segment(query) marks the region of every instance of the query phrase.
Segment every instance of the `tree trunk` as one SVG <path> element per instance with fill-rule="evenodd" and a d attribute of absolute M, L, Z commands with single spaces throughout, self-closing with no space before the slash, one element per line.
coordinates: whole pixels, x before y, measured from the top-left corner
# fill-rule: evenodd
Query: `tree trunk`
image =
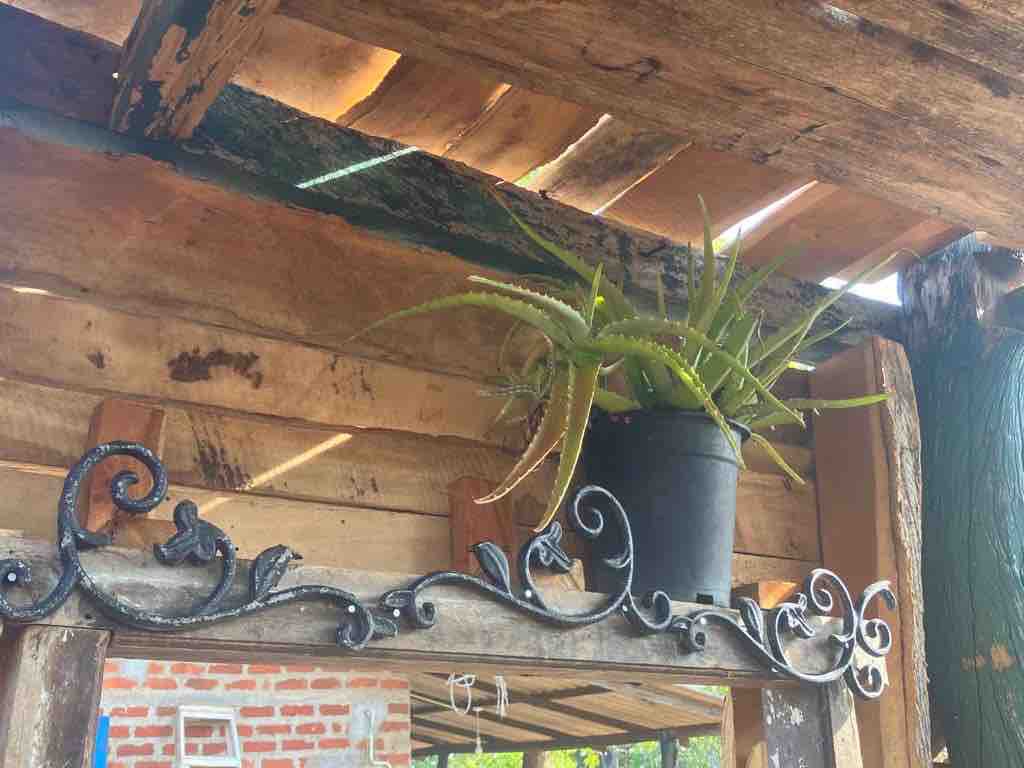
<path fill-rule="evenodd" d="M 1011 293 L 1022 281 L 1021 252 L 986 247 L 969 237 L 907 268 L 900 281 L 906 322 L 905 344 L 913 370 L 921 423 L 923 494 L 923 575 L 927 656 L 934 704 L 947 737 L 952 765 L 1009 768 L 1024 765 L 1024 592 L 1024 332 L 1024 314 L 1014 306 L 1018 298 Z"/>

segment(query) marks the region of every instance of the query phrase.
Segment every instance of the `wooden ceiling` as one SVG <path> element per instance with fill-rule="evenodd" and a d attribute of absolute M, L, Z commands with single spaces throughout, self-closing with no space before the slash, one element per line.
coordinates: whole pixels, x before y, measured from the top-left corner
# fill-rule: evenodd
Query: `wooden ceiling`
<path fill-rule="evenodd" d="M 311 114 L 457 160 L 570 205 L 679 241 L 700 242 L 700 219 L 694 196 L 702 193 L 716 222 L 716 235 L 789 194 L 791 199 L 745 235 L 745 261 L 757 265 L 794 246 L 804 249 L 786 268 L 792 276 L 812 280 L 848 275 L 895 252 L 923 255 L 972 230 L 985 230 L 1005 242 L 1024 242 L 1024 197 L 1020 196 L 1024 121 L 1024 12 L 979 0 L 938 3 L 909 0 L 845 0 L 839 7 L 814 0 L 639 0 L 625 5 L 611 0 L 566 0 L 558 4 L 440 0 L 248 0 L 262 18 L 224 45 L 225 34 L 209 44 L 222 71 L 234 71 L 234 81 Z M 140 11 L 141 0 L 0 0 L 122 45 Z M 151 0 L 147 6 L 175 6 L 180 0 Z"/>
<path fill-rule="evenodd" d="M 724 698 L 683 685 L 659 684 L 596 683 L 579 680 L 518 675 L 506 678 L 509 705 L 504 717 L 496 714 L 497 690 L 492 680 L 477 679 L 470 691 L 469 715 L 452 710 L 452 696 L 445 675 L 423 674 L 410 676 L 413 756 L 450 752 L 470 752 L 475 749 L 477 724 L 473 708 L 480 707 L 479 733 L 486 752 L 538 750 L 631 743 L 657 739 L 663 734 L 680 737 L 719 732 L 723 714 Z M 455 705 L 463 711 L 467 705 L 466 688 L 454 688 Z"/>

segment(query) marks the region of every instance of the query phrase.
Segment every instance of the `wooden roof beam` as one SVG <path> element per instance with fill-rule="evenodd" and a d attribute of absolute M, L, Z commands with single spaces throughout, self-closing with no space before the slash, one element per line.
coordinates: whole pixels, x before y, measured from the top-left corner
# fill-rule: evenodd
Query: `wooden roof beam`
<path fill-rule="evenodd" d="M 185 0 L 145 0 L 131 33 L 126 41 L 118 74 L 119 86 L 109 120 L 110 129 L 136 136 L 157 139 L 188 139 L 207 110 L 233 75 L 238 65 L 260 38 L 264 25 L 279 4 L 279 0 L 214 0 L 202 4 Z"/>
<path fill-rule="evenodd" d="M 3 114 L 4 123 L 43 140 L 99 151 L 136 154 L 173 164 L 179 173 L 253 196 L 342 217 L 349 223 L 414 248 L 440 249 L 470 262 L 513 272 L 551 271 L 551 265 L 490 197 L 495 179 L 425 153 L 412 153 L 364 172 L 345 175 L 304 190 L 295 184 L 394 153 L 401 145 L 364 136 L 230 85 L 208 112 L 200 133 L 185 151 L 163 143 L 141 143 L 31 109 L 7 109 Z M 0 53 L 11 76 L 0 80 L 0 97 L 88 121 L 98 110 L 74 94 L 100 93 L 110 85 L 117 47 L 84 33 L 75 32 L 0 4 L 0 33 L 17 19 L 21 30 Z M 670 301 L 678 307 L 686 301 L 686 249 L 672 241 L 582 213 L 512 185 L 504 185 L 501 192 L 519 215 L 536 230 L 590 259 L 602 259 L 609 275 L 624 282 L 642 306 L 652 306 L 656 276 L 662 276 Z M 893 308 L 847 295 L 819 320 L 824 328 L 851 318 L 851 322 L 832 343 L 847 347 L 872 334 L 893 335 L 898 314 Z M 776 274 L 752 298 L 752 309 L 763 312 L 766 328 L 776 328 L 827 290 Z M 32 68 L 33 52 L 54 47 L 89 51 L 75 58 L 72 71 L 52 71 L 52 79 Z"/>
<path fill-rule="evenodd" d="M 1023 118 L 1024 83 L 882 26 L 859 23 L 858 18 L 823 3 L 720 0 L 669 4 L 651 0 L 625 8 L 614 0 L 583 0 L 539 5 L 505 1 L 482 4 L 456 0 L 282 0 L 282 12 L 360 39 L 456 66 L 471 66 L 500 80 L 589 105 L 626 119 L 787 171 L 844 185 L 964 226 L 1024 241 L 1024 204 L 1018 192 L 1023 164 L 1016 150 Z"/>

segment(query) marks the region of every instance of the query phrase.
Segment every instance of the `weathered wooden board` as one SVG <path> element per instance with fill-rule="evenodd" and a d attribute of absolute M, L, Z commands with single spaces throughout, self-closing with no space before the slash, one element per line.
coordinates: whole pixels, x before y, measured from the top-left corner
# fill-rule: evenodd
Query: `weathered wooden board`
<path fill-rule="evenodd" d="M 119 157 L 34 142 L 11 130 L 0 130 L 0 280 L 10 285 L 37 288 L 122 309 L 174 316 L 271 337 L 285 338 L 412 365 L 485 377 L 497 374 L 498 343 L 510 326 L 499 314 L 469 309 L 432 315 L 386 326 L 351 343 L 347 339 L 388 313 L 470 287 L 465 278 L 474 271 L 494 276 L 445 253 L 417 251 L 366 233 L 334 217 L 265 202 L 184 178 L 166 166 L 140 158 Z"/>
<path fill-rule="evenodd" d="M 7 768 L 69 768 L 91 764 L 106 652 L 110 639 L 110 632 L 94 629 L 33 626 L 22 629 L 7 626 L 0 640 L 0 766 Z"/>
<path fill-rule="evenodd" d="M 549 96 L 514 87 L 503 92 L 493 105 L 447 149 L 445 156 L 509 181 L 515 181 L 530 171 L 556 158 L 570 145 L 596 124 L 602 112 Z"/>
<path fill-rule="evenodd" d="M 819 282 L 840 272 L 851 263 L 862 262 L 865 267 L 870 263 L 868 256 L 873 255 L 876 263 L 899 247 L 888 251 L 887 246 L 920 225 L 926 223 L 938 224 L 954 240 L 956 230 L 948 225 L 883 200 L 829 185 L 819 184 L 816 188 L 794 201 L 794 209 L 791 215 L 783 209 L 775 222 L 772 215 L 764 223 L 765 231 L 755 227 L 743 251 L 745 261 L 751 264 L 766 264 L 786 251 L 795 254 L 780 268 L 788 274 L 806 280 Z"/>
<path fill-rule="evenodd" d="M 118 70 L 118 91 L 108 123 L 113 130 L 156 139 L 181 139 L 189 137 L 221 90 L 228 82 L 239 63 L 259 39 L 266 21 L 278 6 L 280 0 L 211 0 L 199 4 L 186 0 L 144 0 L 141 11 L 127 40 Z"/>
<path fill-rule="evenodd" d="M 755 164 L 727 152 L 721 152 L 697 146 L 690 146 L 629 191 L 604 212 L 604 216 L 631 226 L 660 233 L 680 243 L 692 243 L 701 248 L 703 220 L 697 201 L 698 193 L 703 197 L 710 213 L 715 237 L 736 224 L 812 181 L 808 175 L 796 175 L 768 166 Z"/>
<path fill-rule="evenodd" d="M 349 0 L 284 0 L 282 11 L 347 35 L 453 65 L 463 62 L 499 79 L 595 107 L 795 173 L 809 173 L 963 225 L 1022 239 L 1024 232 L 1018 198 L 1020 159 L 1014 149 L 1022 118 L 1020 103 L 1024 84 L 883 27 L 858 24 L 856 18 L 818 3 L 688 2 L 683 6 L 650 0 L 625 10 L 613 0 L 583 1 L 546 6 L 508 2 L 483 5 L 462 0 L 393 0 L 370 5 Z"/>
<path fill-rule="evenodd" d="M 862 17 L 867 21 L 893 29 L 909 37 L 1015 78 L 1024 77 L 1024 60 L 1020 56 L 1024 49 L 1024 15 L 1015 3 L 993 2 L 989 0 L 959 0 L 952 2 L 919 3 L 913 0 L 845 0 L 843 8 Z"/>
<path fill-rule="evenodd" d="M 481 117 L 510 86 L 479 76 L 465 69 L 457 70 L 403 55 L 372 92 L 337 118 L 338 124 L 369 134 L 389 138 L 440 156 Z"/>
<path fill-rule="evenodd" d="M 142 144 L 26 110 L 5 110 L 1 121 L 47 141 L 120 154 L 142 154 L 173 163 L 178 172 L 262 198 L 341 216 L 353 224 L 409 246 L 445 251 L 470 262 L 499 267 L 505 270 L 534 273 L 552 268 L 489 196 L 494 180 L 425 153 L 413 153 L 361 173 L 353 173 L 315 187 L 320 194 L 295 189 L 293 185 L 401 149 L 401 144 L 365 137 L 237 88 L 229 87 L 208 112 L 197 138 L 184 153 L 167 145 Z M 507 185 L 503 192 L 521 217 L 547 236 L 589 258 L 604 260 L 609 275 L 624 281 L 642 305 L 652 306 L 656 275 L 662 274 L 671 301 L 685 303 L 685 250 L 668 241 L 614 225 Z M 821 324 L 834 326 L 851 317 L 852 323 L 834 339 L 837 345 L 854 344 L 870 332 L 884 332 L 896 319 L 892 308 L 847 296 L 822 317 Z M 786 321 L 794 311 L 826 292 L 820 287 L 781 276 L 768 280 L 754 299 L 754 309 L 763 312 L 768 329 Z M 17 40 L 18 45 L 32 47 L 34 39 L 66 34 L 60 27 L 37 18 L 34 32 Z M 19 97 L 27 103 L 47 105 L 46 95 L 28 93 Z M 13 13 L 7 6 L 0 6 L 0 12 Z M 86 68 L 84 76 L 98 76 Z"/>
<path fill-rule="evenodd" d="M 263 497 L 414 512 L 437 516 L 449 514 L 449 483 L 470 475 L 496 484 L 512 466 L 516 456 L 488 446 L 462 440 L 429 438 L 400 432 L 341 428 L 331 429 L 171 404 L 162 406 L 165 416 L 162 458 L 172 482 L 201 489 L 256 494 Z M 50 474 L 60 474 L 85 451 L 90 415 L 102 400 L 99 395 L 0 380 L 0 460 L 9 464 L 51 468 Z M 744 472 L 738 492 L 735 550 L 739 553 L 805 561 L 819 561 L 817 517 L 814 486 L 792 487 L 783 476 Z M 537 524 L 554 478 L 554 465 L 544 464 L 507 498 L 501 509 L 524 526 Z M 50 507 L 44 506 L 43 518 L 49 531 Z"/>
<path fill-rule="evenodd" d="M 537 169 L 522 186 L 587 212 L 595 212 L 608 206 L 668 162 L 689 144 L 678 136 L 643 128 L 636 128 L 609 115 L 601 118 L 599 122 L 557 158 Z"/>
<path fill-rule="evenodd" d="M 118 66 L 120 51 L 116 46 L 84 32 L 51 27 L 43 35 L 39 20 L 33 15 L 0 4 L 0 71 L 5 73 L 0 79 L 0 97 L 23 101 L 56 113 L 98 124 L 104 123 L 108 118 L 115 94 L 117 82 L 112 76 Z"/>
<path fill-rule="evenodd" d="M 263 34 L 236 68 L 233 82 L 290 105 L 307 114 L 333 121 L 370 94 L 398 61 L 400 54 L 339 35 L 295 19 L 275 14 L 266 19 Z"/>
<path fill-rule="evenodd" d="M 244 659 L 248 662 L 308 658 L 324 664 L 380 665 L 394 670 L 529 673 L 577 676 L 599 670 L 602 677 L 612 680 L 674 679 L 681 682 L 724 681 L 739 685 L 760 684 L 777 678 L 752 660 L 728 632 L 714 632 L 704 653 L 683 655 L 674 636 L 638 637 L 625 620 L 615 619 L 571 631 L 531 623 L 524 632 L 524 617 L 476 594 L 455 588 L 439 588 L 429 595 L 437 610 L 438 624 L 426 631 L 403 630 L 397 638 L 375 642 L 359 652 L 343 652 L 334 643 L 339 618 L 337 610 L 305 604 L 287 606 L 253 617 L 185 633 L 164 634 L 115 629 L 110 653 L 121 657 L 180 658 L 183 652 L 214 660 Z M 84 564 L 98 585 L 124 599 L 160 611 L 179 611 L 212 587 L 219 568 L 169 568 L 155 563 L 151 553 L 109 549 L 81 554 Z M 284 587 L 304 583 L 333 585 L 350 591 L 368 603 L 408 578 L 398 575 L 302 566 L 289 569 L 279 586 Z M 34 567 L 33 590 L 47 590 L 54 575 L 54 544 L 6 532 L 0 540 L 0 554 L 20 557 Z M 76 594 L 45 623 L 57 626 L 104 628 L 111 625 L 95 608 Z M 822 667 L 835 653 L 824 626 L 816 639 L 791 645 L 793 662 L 807 668 Z M 565 591 L 557 596 L 564 610 L 582 611 L 601 603 L 603 596 Z M 242 563 L 229 601 L 245 596 L 248 588 L 247 563 Z M 674 610 L 682 614 L 700 606 L 675 603 Z"/>
<path fill-rule="evenodd" d="M 815 370 L 810 379 L 813 398 L 851 397 L 884 390 L 892 399 L 885 407 L 823 412 L 815 417 L 815 445 L 822 532 L 822 553 L 825 566 L 843 575 L 854 594 L 878 579 L 891 579 L 899 601 L 896 612 L 880 606 L 879 610 L 893 631 L 889 686 L 881 700 L 857 707 L 864 764 L 870 768 L 899 768 L 926 764 L 931 759 L 922 619 L 922 591 L 920 579 L 921 533 L 919 441 L 914 394 L 907 362 L 899 346 L 879 339 L 837 357 Z M 889 426 L 883 431 L 883 413 Z"/>
<path fill-rule="evenodd" d="M 0 301 L 0 375 L 31 381 L 47 382 L 98 393 L 125 394 L 212 406 L 324 424 L 390 429 L 501 442 L 490 430 L 500 404 L 495 398 L 479 398 L 477 382 L 409 369 L 169 318 L 136 315 L 60 299 L 1 290 Z"/>
<path fill-rule="evenodd" d="M 161 408 L 112 397 L 99 403 L 93 410 L 86 446 L 87 450 L 106 441 L 120 440 L 140 443 L 151 450 L 159 457 L 162 453 L 166 412 Z M 116 456 L 103 462 L 92 471 L 80 501 L 79 523 L 90 530 L 111 532 L 127 516 L 114 506 L 110 491 L 112 481 L 119 472 L 132 471 L 140 478 L 135 489 L 140 496 L 149 493 L 152 487 L 152 481 L 141 462 L 133 458 Z M 53 408 L 54 402 L 38 403 L 41 409 Z"/>

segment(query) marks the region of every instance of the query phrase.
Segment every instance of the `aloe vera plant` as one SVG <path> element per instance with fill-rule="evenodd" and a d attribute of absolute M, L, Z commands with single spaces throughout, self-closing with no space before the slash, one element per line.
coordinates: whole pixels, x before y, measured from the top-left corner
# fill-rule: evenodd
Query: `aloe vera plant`
<path fill-rule="evenodd" d="M 576 274 L 576 283 L 554 283 L 547 292 L 477 276 L 468 279 L 482 289 L 440 298 L 391 314 L 360 333 L 366 333 L 384 323 L 457 307 L 484 307 L 515 318 L 516 326 L 535 330 L 542 341 L 519 372 L 500 392 L 510 398 L 503 413 L 519 398 L 528 397 L 544 403 L 543 414 L 528 445 L 506 478 L 478 503 L 494 502 L 506 495 L 557 448 L 561 453 L 555 482 L 538 530 L 545 528 L 560 508 L 578 462 L 592 406 L 616 413 L 642 409 L 678 409 L 705 412 L 726 435 L 742 468 L 742 454 L 727 420 L 736 420 L 751 430 L 751 436 L 796 482 L 803 482 L 760 431 L 785 423 L 804 425 L 803 410 L 858 407 L 882 401 L 884 394 L 844 400 L 781 400 L 770 391 L 796 357 L 840 328 L 809 336 L 816 319 L 849 290 L 885 264 L 874 267 L 822 299 L 806 313 L 762 339 L 759 317 L 745 307 L 752 293 L 783 263 L 781 257 L 732 285 L 740 251 L 740 238 L 733 242 L 722 276 L 718 277 L 709 217 L 702 201 L 698 198 L 704 218 L 704 262 L 699 278 L 692 251 L 689 258 L 688 310 L 683 318 L 670 318 L 659 280 L 657 316 L 642 316 L 617 285 L 581 258 L 540 236 L 506 207 L 507 212 L 530 239 Z M 625 391 L 613 391 L 608 385 L 612 377 L 626 381 Z"/>

